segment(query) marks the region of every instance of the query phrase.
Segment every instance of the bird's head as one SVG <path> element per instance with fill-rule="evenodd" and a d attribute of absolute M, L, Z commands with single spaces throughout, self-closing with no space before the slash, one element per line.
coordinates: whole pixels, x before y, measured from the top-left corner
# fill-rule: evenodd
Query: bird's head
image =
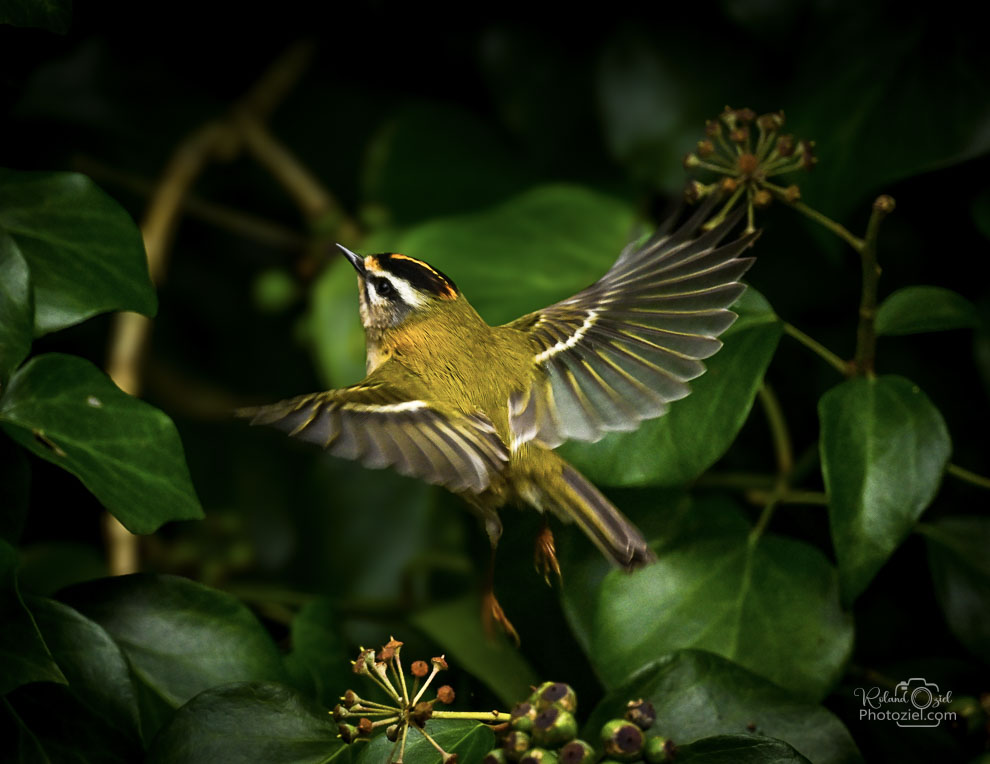
<path fill-rule="evenodd" d="M 424 262 L 402 254 L 390 253 L 361 256 L 338 244 L 340 249 L 358 273 L 359 279 L 361 320 L 365 329 L 382 331 L 400 326 L 411 318 L 422 317 L 456 304 L 461 296 L 454 282 L 440 271 Z"/>

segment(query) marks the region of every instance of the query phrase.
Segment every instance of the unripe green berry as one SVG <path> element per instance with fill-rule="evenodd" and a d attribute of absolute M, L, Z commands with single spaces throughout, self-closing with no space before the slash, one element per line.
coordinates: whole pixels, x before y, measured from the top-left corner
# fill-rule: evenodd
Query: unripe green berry
<path fill-rule="evenodd" d="M 591 764 L 595 762 L 596 756 L 594 749 L 586 742 L 579 739 L 570 741 L 560 749 L 558 757 L 561 764 Z"/>
<path fill-rule="evenodd" d="M 521 758 L 519 764 L 558 764 L 558 757 L 551 751 L 541 748 L 532 748 Z"/>
<path fill-rule="evenodd" d="M 349 744 L 357 740 L 360 736 L 359 732 L 356 726 L 348 724 L 338 724 L 338 729 L 339 735 L 343 742 Z"/>
<path fill-rule="evenodd" d="M 512 729 L 530 733 L 533 727 L 533 723 L 537 716 L 538 712 L 534 705 L 528 702 L 518 703 L 512 711 L 510 717 L 510 725 Z"/>
<path fill-rule="evenodd" d="M 649 737 L 646 742 L 643 749 L 643 758 L 649 764 L 660 764 L 674 760 L 675 745 L 668 739 L 659 735 Z"/>
<path fill-rule="evenodd" d="M 532 734 L 532 740 L 536 745 L 555 748 L 577 737 L 577 723 L 573 715 L 568 711 L 556 706 L 550 706 L 541 712 L 533 722 Z"/>
<path fill-rule="evenodd" d="M 530 736 L 526 733 L 518 730 L 512 730 L 504 737 L 502 746 L 507 758 L 511 761 L 518 761 L 525 752 L 530 748 L 531 742 Z"/>
<path fill-rule="evenodd" d="M 601 738 L 606 755 L 621 761 L 633 761 L 637 759 L 642 750 L 645 741 L 643 733 L 636 725 L 624 719 L 614 719 L 603 725 L 601 732 Z"/>
<path fill-rule="evenodd" d="M 551 705 L 557 705 L 564 710 L 575 713 L 577 708 L 576 694 L 570 686 L 564 683 L 549 683 L 541 686 L 537 700 L 534 704 L 540 712 Z"/>
<path fill-rule="evenodd" d="M 508 760 L 503 749 L 499 748 L 488 752 L 482 761 L 482 764 L 507 764 Z"/>

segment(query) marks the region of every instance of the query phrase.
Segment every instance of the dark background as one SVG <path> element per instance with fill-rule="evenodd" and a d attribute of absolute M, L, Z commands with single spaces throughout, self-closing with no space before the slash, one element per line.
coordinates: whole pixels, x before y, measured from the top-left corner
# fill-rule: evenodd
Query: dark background
<path fill-rule="evenodd" d="M 628 15 L 616 7 L 427 12 L 404 4 L 274 4 L 254 12 L 232 5 L 78 3 L 68 35 L 0 26 L 0 165 L 18 169 L 80 170 L 89 174 L 140 221 L 151 189 L 177 144 L 193 129 L 227 111 L 289 44 L 309 38 L 317 50 L 312 65 L 268 121 L 272 132 L 301 159 L 363 229 L 387 236 L 428 219 L 485 208 L 538 183 L 570 180 L 631 201 L 649 220 L 667 209 L 686 179 L 679 160 L 726 103 L 763 112 L 783 108 L 796 135 L 816 139 L 821 165 L 800 182 L 806 202 L 861 233 L 877 193 L 891 193 L 899 204 L 881 236 L 881 297 L 906 284 L 937 284 L 966 295 L 990 318 L 990 294 L 984 276 L 990 229 L 988 59 L 980 30 L 945 5 L 917 16 L 894 4 L 753 2 L 656 6 L 650 14 Z M 250 431 L 227 415 L 236 407 L 355 381 L 331 376 L 315 359 L 310 288 L 329 255 L 306 245 L 312 232 L 291 199 L 256 163 L 242 156 L 210 166 L 195 185 L 195 196 L 272 223 L 287 234 L 276 245 L 187 215 L 177 231 L 146 370 L 145 397 L 168 412 L 178 424 L 207 521 L 172 525 L 141 544 L 145 569 L 181 573 L 243 596 L 283 638 L 294 607 L 308 595 L 330 595 L 348 619 L 341 650 L 399 628 L 410 642 L 430 645 L 405 622 L 410 611 L 477 587 L 487 558 L 485 537 L 454 500 L 393 476 L 371 475 L 268 432 Z M 856 606 L 857 640 L 853 672 L 828 703 L 835 711 L 855 713 L 850 689 L 864 682 L 859 671 L 953 665 L 960 693 L 987 689 L 986 667 L 967 658 L 940 618 L 918 538 L 903 546 Z M 782 316 L 846 357 L 852 355 L 860 277 L 854 254 L 779 204 L 761 216 L 760 261 L 748 277 Z M 954 438 L 953 462 L 986 473 L 990 342 L 985 333 L 965 331 L 884 340 L 878 369 L 917 381 L 942 412 Z M 102 570 L 100 507 L 68 474 L 34 461 L 33 506 L 24 537 L 22 589 L 44 593 Z M 540 676 L 568 678 L 591 703 L 599 690 L 578 648 L 570 642 L 555 594 L 532 573 L 529 561 L 535 515 L 513 511 L 507 522 L 498 583 Z M 770 370 L 799 451 L 817 443 L 816 398 L 836 382 L 835 373 L 785 337 Z M 35 352 L 60 349 L 104 363 L 109 318 L 99 318 L 36 343 Z M 719 468 L 773 470 L 765 423 L 754 415 Z M 987 510 L 987 493 L 949 480 L 926 517 Z M 928 755 L 900 749 L 896 734 L 848 721 L 867 758 Z M 774 529 L 805 538 L 828 538 L 824 515 L 780 512 Z M 636 506 L 640 490 L 611 492 L 620 506 Z M 976 751 L 971 741 L 937 750 Z"/>

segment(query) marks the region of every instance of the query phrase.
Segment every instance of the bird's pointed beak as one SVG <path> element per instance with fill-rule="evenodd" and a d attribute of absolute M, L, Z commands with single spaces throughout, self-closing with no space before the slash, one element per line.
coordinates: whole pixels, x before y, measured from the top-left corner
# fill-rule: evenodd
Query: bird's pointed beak
<path fill-rule="evenodd" d="M 338 243 L 336 245 L 348 259 L 360 276 L 365 276 L 366 271 L 364 263 L 364 258 Z"/>

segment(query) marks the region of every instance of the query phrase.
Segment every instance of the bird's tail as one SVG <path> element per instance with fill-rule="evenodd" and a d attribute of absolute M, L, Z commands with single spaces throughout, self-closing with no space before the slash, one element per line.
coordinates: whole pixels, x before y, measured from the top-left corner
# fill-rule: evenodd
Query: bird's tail
<path fill-rule="evenodd" d="M 557 484 L 552 492 L 546 492 L 545 497 L 550 509 L 555 510 L 564 520 L 573 520 L 606 557 L 625 570 L 633 570 L 655 561 L 656 557 L 647 544 L 641 532 L 622 513 L 573 467 L 562 460 L 561 482 Z"/>

